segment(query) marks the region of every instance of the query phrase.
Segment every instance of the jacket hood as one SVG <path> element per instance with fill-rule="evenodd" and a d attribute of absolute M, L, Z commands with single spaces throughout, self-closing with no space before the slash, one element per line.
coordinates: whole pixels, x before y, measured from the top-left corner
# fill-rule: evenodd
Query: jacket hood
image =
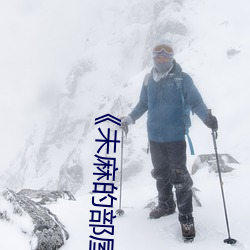
<path fill-rule="evenodd" d="M 170 70 L 170 74 L 179 74 L 183 71 L 182 70 L 181 66 L 177 63 L 175 59 L 173 61 L 173 67 L 171 71 Z"/>

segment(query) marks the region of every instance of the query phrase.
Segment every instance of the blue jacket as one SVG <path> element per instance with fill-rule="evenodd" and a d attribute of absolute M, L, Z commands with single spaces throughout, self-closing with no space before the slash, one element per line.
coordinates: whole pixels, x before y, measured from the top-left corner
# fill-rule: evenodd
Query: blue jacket
<path fill-rule="evenodd" d="M 159 142 L 168 142 L 185 140 L 185 121 L 181 93 L 177 86 L 175 78 L 181 75 L 182 77 L 182 89 L 185 105 L 189 105 L 192 111 L 203 121 L 204 121 L 208 114 L 208 110 L 199 92 L 195 86 L 191 77 L 182 71 L 181 67 L 174 60 L 174 65 L 170 73 L 164 78 L 157 82 L 154 81 L 151 72 L 147 84 L 143 84 L 140 95 L 140 98 L 138 103 L 129 115 L 130 115 L 134 122 L 141 117 L 148 110 L 147 119 L 148 140 Z"/>

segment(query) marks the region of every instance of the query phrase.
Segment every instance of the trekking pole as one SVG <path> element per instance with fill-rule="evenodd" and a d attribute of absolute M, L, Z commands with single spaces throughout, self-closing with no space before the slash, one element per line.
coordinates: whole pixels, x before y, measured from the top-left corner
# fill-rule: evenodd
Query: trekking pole
<path fill-rule="evenodd" d="M 212 134 L 214 147 L 218 171 L 220 184 L 222 196 L 224 209 L 225 216 L 227 229 L 228 234 L 228 238 L 224 240 L 224 243 L 230 244 L 234 244 L 238 241 L 232 238 L 231 238 L 230 234 L 229 223 L 228 218 L 226 205 L 224 192 L 223 188 L 223 184 L 222 180 L 221 171 L 220 167 L 218 154 L 217 149 L 216 138 L 217 140 L 218 135 L 216 130 L 212 129 Z M 209 111 L 212 116 L 211 110 L 209 110 Z"/>
<path fill-rule="evenodd" d="M 122 186 L 123 170 L 123 147 L 124 137 L 124 133 L 126 133 L 126 136 L 128 131 L 127 128 L 122 128 L 121 145 L 121 162 L 120 166 L 121 164 L 120 175 L 120 191 L 119 204 L 119 208 L 120 209 L 116 210 L 116 214 L 118 214 L 120 216 L 124 215 L 124 213 L 125 213 L 123 209 L 121 209 L 122 192 Z M 125 127 L 127 126 L 126 124 Z"/>

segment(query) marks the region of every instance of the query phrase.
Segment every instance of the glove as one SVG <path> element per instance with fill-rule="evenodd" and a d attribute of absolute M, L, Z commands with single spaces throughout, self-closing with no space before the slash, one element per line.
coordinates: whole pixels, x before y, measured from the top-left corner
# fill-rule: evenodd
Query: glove
<path fill-rule="evenodd" d="M 132 118 L 130 117 L 132 116 L 127 115 L 129 116 L 122 117 L 121 120 L 121 127 L 127 135 L 128 132 L 128 125 L 133 124 L 134 122 Z"/>
<path fill-rule="evenodd" d="M 204 124 L 209 128 L 215 131 L 219 130 L 218 129 L 218 122 L 216 117 L 209 113 L 204 121 Z"/>
<path fill-rule="evenodd" d="M 134 122 L 132 118 L 130 117 L 132 116 L 127 115 L 129 116 L 122 117 L 121 120 L 121 124 L 126 123 L 128 125 L 135 123 Z"/>

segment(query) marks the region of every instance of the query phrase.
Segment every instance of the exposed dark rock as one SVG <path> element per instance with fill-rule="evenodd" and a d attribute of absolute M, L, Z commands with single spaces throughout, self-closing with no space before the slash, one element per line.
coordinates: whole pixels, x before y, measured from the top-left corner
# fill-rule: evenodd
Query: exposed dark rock
<path fill-rule="evenodd" d="M 72 193 L 68 191 L 57 191 L 39 190 L 23 189 L 16 194 L 25 196 L 39 204 L 43 205 L 46 204 L 55 202 L 59 199 L 74 200 L 76 200 Z"/>
<path fill-rule="evenodd" d="M 199 198 L 198 197 L 196 193 L 197 191 L 201 191 L 195 187 L 192 187 L 192 196 L 194 201 L 194 205 L 199 206 L 197 207 L 201 207 L 202 205 Z M 147 208 L 152 210 L 153 209 L 158 205 L 158 196 L 155 197 L 149 200 L 145 207 L 143 208 Z M 175 196 L 174 199 L 177 204 L 176 198 Z"/>
<path fill-rule="evenodd" d="M 191 174 L 195 174 L 198 170 L 204 167 L 208 167 L 209 172 L 218 172 L 218 168 L 215 154 L 201 154 L 203 155 L 198 155 L 192 166 Z M 226 164 L 238 164 L 240 163 L 231 156 L 232 155 L 226 154 L 220 154 L 218 155 L 219 159 L 219 163 L 221 172 L 227 173 L 225 172 L 230 172 L 235 169 L 234 168 Z"/>
<path fill-rule="evenodd" d="M 90 60 L 82 60 L 78 65 L 74 66 L 74 67 L 67 79 L 66 84 L 66 86 L 68 90 L 68 96 L 73 97 L 76 91 L 77 87 L 79 83 L 79 79 L 86 73 L 92 71 L 94 67 L 94 63 Z"/>
<path fill-rule="evenodd" d="M 30 243 L 32 250 L 56 250 L 63 246 L 65 242 L 69 237 L 68 233 L 58 219 L 57 216 L 50 212 L 50 210 L 38 204 L 27 197 L 23 195 L 15 193 L 15 192 L 10 190 L 6 190 L 0 195 L 7 201 L 8 205 L 6 210 L 0 211 L 0 219 L 13 222 L 18 217 L 22 217 L 26 219 L 18 220 L 17 227 L 20 227 L 21 232 L 30 237 L 37 237 L 37 244 L 34 246 Z M 27 219 L 33 222 L 34 228 L 32 232 L 28 232 L 24 229 Z M 20 225 L 20 223 L 24 223 L 24 225 Z"/>
<path fill-rule="evenodd" d="M 227 54 L 228 58 L 232 58 L 231 57 L 236 55 L 241 52 L 239 51 L 241 50 L 239 50 L 232 48 L 227 50 Z"/>
<path fill-rule="evenodd" d="M 83 170 L 82 166 L 77 163 L 73 162 L 74 158 L 70 158 L 69 156 L 69 160 L 66 161 L 62 167 L 59 174 L 59 180 L 58 184 L 60 190 L 69 190 L 73 193 L 75 193 L 81 188 L 83 181 Z"/>

